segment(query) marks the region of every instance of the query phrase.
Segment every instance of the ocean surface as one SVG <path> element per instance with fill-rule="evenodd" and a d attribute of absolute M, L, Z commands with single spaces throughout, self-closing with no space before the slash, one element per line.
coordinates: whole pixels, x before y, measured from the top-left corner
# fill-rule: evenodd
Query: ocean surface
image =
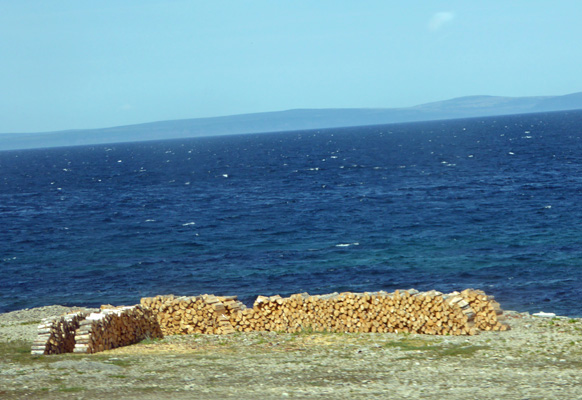
<path fill-rule="evenodd" d="M 582 111 L 551 113 L 310 131 L 214 137 L 151 142 L 0 152 L 0 312 L 53 304 L 97 306 L 103 304 L 136 304 L 141 297 L 161 294 L 194 295 L 205 293 L 235 296 L 250 305 L 258 295 L 287 295 L 306 291 L 312 294 L 407 289 L 450 291 L 475 287 L 495 296 L 505 309 L 582 317 Z"/>

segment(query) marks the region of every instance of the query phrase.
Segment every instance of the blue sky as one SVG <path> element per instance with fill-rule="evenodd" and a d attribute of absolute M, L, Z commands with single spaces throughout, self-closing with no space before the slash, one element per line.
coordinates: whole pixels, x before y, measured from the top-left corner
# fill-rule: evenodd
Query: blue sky
<path fill-rule="evenodd" d="M 496 1 L 296 1 L 171 1 L 167 0 L 83 1 L 0 0 L 0 132 L 6 133 L 106 127 L 162 120 L 205 117 L 300 108 L 403 107 L 468 95 L 532 96 L 565 94 L 582 91 L 582 45 L 582 2 L 577 0 L 543 1 L 530 0 Z"/>

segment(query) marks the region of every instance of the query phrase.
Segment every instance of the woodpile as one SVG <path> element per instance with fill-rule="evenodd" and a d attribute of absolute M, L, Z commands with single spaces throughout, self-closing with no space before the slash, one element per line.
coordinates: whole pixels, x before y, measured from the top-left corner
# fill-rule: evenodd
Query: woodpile
<path fill-rule="evenodd" d="M 224 334 L 235 332 L 263 331 L 296 332 L 304 330 L 338 332 L 402 332 L 437 335 L 473 335 L 482 330 L 507 330 L 508 326 L 499 322 L 498 317 L 502 312 L 498 303 L 480 291 L 468 290 L 446 294 L 435 291 L 421 292 L 411 289 L 389 293 L 385 292 L 361 293 L 335 293 L 324 295 L 295 294 L 287 298 L 279 296 L 259 296 L 251 309 L 247 308 L 234 297 L 222 297 L 210 295 L 191 297 L 160 296 L 141 299 L 142 306 L 150 308 L 156 317 L 162 331 L 166 335 L 195 333 Z"/>
<path fill-rule="evenodd" d="M 73 352 L 75 345 L 75 334 L 80 325 L 80 322 L 89 314 L 82 311 L 48 319 L 44 319 L 38 327 L 38 335 L 31 348 L 31 354 L 36 355 L 42 355 L 68 353 Z"/>
<path fill-rule="evenodd" d="M 236 332 L 265 331 L 286 332 L 313 331 L 373 333 L 412 333 L 436 335 L 473 335 L 481 331 L 504 331 L 510 327 L 498 321 L 502 311 L 495 299 L 481 291 L 469 289 L 448 294 L 435 291 L 420 292 L 411 289 L 393 292 L 335 293 L 324 295 L 294 294 L 287 298 L 279 296 L 258 296 L 252 308 L 248 308 L 234 296 L 205 295 L 185 297 L 178 297 L 171 295 L 142 298 L 139 305 L 128 307 L 102 306 L 102 312 L 90 314 L 79 312 L 44 321 L 38 328 L 38 337 L 32 348 L 32 354 L 55 354 L 68 352 L 83 353 L 94 353 L 139 342 L 144 339 L 180 334 L 228 334 Z"/>
<path fill-rule="evenodd" d="M 361 333 L 374 332 L 402 332 L 440 335 L 449 334 L 453 335 L 476 334 L 473 322 L 475 314 L 461 297 L 453 295 L 448 296 L 437 292 L 420 293 L 415 290 L 388 292 L 365 293 L 336 293 L 318 296 L 311 296 L 305 293 L 293 295 L 288 298 L 260 296 L 255 303 L 252 310 L 244 310 L 234 316 L 234 329 L 242 331 L 264 330 L 268 331 L 295 332 L 303 330 Z"/>
<path fill-rule="evenodd" d="M 497 317 L 503 314 L 500 304 L 491 296 L 486 295 L 483 291 L 467 289 L 460 293 L 464 300 L 468 303 L 475 313 L 474 324 L 476 329 L 487 331 L 506 331 L 510 326 L 500 323 Z"/>
<path fill-rule="evenodd" d="M 152 310 L 164 335 L 187 334 L 197 333 L 204 334 L 227 334 L 235 332 L 229 316 L 247 307 L 238 301 L 236 296 L 223 297 L 211 295 L 206 295 L 187 297 L 176 297 L 172 295 L 167 296 L 157 296 L 153 298 L 142 298 L 140 304 L 145 308 Z"/>
<path fill-rule="evenodd" d="M 159 338 L 163 337 L 161 330 L 155 318 L 149 309 L 136 305 L 137 306 L 109 308 L 104 309 L 99 313 L 93 313 L 89 315 L 80 323 L 75 335 L 74 353 L 93 353 L 111 349 L 136 343 L 148 338 Z"/>

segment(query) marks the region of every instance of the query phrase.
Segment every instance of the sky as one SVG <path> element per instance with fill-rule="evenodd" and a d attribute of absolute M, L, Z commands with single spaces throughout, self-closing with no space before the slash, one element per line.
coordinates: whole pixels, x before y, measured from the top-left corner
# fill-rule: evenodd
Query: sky
<path fill-rule="evenodd" d="M 582 1 L 576 0 L 400 1 L 286 0 L 246 1 L 114 0 L 86 1 L 0 0 L 0 133 L 38 132 L 108 127 L 158 121 L 305 108 L 381 108 L 404 107 L 469 95 L 524 96 L 561 95 L 582 91 L 582 22 Z"/>

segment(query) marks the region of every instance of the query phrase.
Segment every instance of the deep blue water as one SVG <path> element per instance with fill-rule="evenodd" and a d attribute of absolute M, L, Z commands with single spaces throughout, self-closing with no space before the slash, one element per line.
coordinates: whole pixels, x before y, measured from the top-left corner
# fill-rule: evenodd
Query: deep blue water
<path fill-rule="evenodd" d="M 582 111 L 378 126 L 139 143 L 0 152 L 0 312 L 51 304 L 79 305 L 136 304 L 140 297 L 161 294 L 192 295 L 207 293 L 238 296 L 248 304 L 258 295 L 337 292 L 407 289 L 451 291 L 472 287 L 496 296 L 503 308 L 524 311 L 543 311 L 582 317 Z"/>

